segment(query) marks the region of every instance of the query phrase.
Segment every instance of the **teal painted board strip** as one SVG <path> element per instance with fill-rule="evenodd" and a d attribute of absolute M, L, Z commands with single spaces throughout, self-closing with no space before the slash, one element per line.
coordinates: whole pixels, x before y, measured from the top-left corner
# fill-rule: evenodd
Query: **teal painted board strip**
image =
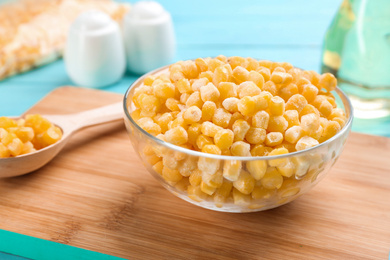
<path fill-rule="evenodd" d="M 52 259 L 61 260 L 78 259 L 87 260 L 121 260 L 124 258 L 121 258 L 75 247 L 50 241 L 32 237 L 4 230 L 0 230 L 0 251 L 5 253 L 30 259 L 49 260 L 54 260 Z"/>
<path fill-rule="evenodd" d="M 1 252 L 0 253 L 0 259 L 3 260 L 30 260 L 27 258 L 14 255 Z"/>

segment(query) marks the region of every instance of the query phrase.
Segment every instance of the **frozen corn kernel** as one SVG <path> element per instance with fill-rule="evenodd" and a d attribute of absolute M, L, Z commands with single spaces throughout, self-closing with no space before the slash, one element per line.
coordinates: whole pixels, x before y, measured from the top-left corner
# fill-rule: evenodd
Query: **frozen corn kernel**
<path fill-rule="evenodd" d="M 281 174 L 279 173 L 275 167 L 268 167 L 266 172 L 262 179 L 260 180 L 261 184 L 264 188 L 272 190 L 274 189 L 278 189 L 282 186 L 283 182 L 283 178 Z"/>
<path fill-rule="evenodd" d="M 318 129 L 320 127 L 320 123 L 319 116 L 313 113 L 311 113 L 301 117 L 301 122 L 300 126 L 301 126 L 303 131 L 309 135 L 311 135 L 315 133 Z"/>
<path fill-rule="evenodd" d="M 265 82 L 265 83 L 263 87 L 263 90 L 268 92 L 272 94 L 272 96 L 276 96 L 278 92 L 278 89 L 276 85 L 273 81 L 269 81 Z"/>
<path fill-rule="evenodd" d="M 267 109 L 269 105 L 270 101 L 271 97 L 272 99 L 272 94 L 266 91 L 264 91 L 260 93 L 260 94 L 253 97 L 252 96 L 254 103 L 255 101 L 255 109 L 256 111 L 263 110 Z"/>
<path fill-rule="evenodd" d="M 192 186 L 196 186 L 200 185 L 200 184 L 202 180 L 202 174 L 201 170 L 197 169 L 194 169 L 191 173 L 191 175 L 189 177 L 189 181 Z"/>
<path fill-rule="evenodd" d="M 203 104 L 202 109 L 202 120 L 207 121 L 212 121 L 213 116 L 217 108 L 215 103 L 211 101 L 207 101 Z"/>
<path fill-rule="evenodd" d="M 182 79 L 181 79 L 175 83 L 176 87 L 180 93 L 188 93 L 192 91 L 191 85 L 188 79 L 184 78 Z"/>
<path fill-rule="evenodd" d="M 227 128 L 229 124 L 232 114 L 224 108 L 219 108 L 217 109 L 216 109 L 212 119 L 212 121 L 214 124 L 219 126 L 223 128 Z"/>
<path fill-rule="evenodd" d="M 232 113 L 238 112 L 238 105 L 239 99 L 234 97 L 230 97 L 223 100 L 222 105 L 226 110 Z"/>
<path fill-rule="evenodd" d="M 335 121 L 328 121 L 324 128 L 320 141 L 321 142 L 323 142 L 329 139 L 337 134 L 341 129 L 341 127 L 339 123 Z"/>
<path fill-rule="evenodd" d="M 201 120 L 202 115 L 202 111 L 196 106 L 192 106 L 185 110 L 183 114 L 183 119 L 184 119 L 186 123 L 190 124 L 195 123 Z"/>
<path fill-rule="evenodd" d="M 211 122 L 210 122 L 207 121 L 202 123 L 201 130 L 202 134 L 203 134 L 210 137 L 214 137 L 215 135 L 218 131 L 223 129 L 223 128 Z"/>
<path fill-rule="evenodd" d="M 20 139 L 16 137 L 7 145 L 7 147 L 12 157 L 13 156 L 17 156 L 21 154 L 22 154 L 23 148 L 23 143 Z"/>
<path fill-rule="evenodd" d="M 207 78 L 210 83 L 212 81 L 213 73 L 212 71 L 204 71 L 206 72 L 202 72 L 199 74 L 199 78 Z"/>
<path fill-rule="evenodd" d="M 254 127 L 266 129 L 268 128 L 269 120 L 270 116 L 269 115 L 266 111 L 258 111 L 252 118 L 252 124 Z"/>
<path fill-rule="evenodd" d="M 301 126 L 293 126 L 286 130 L 284 138 L 286 141 L 292 144 L 295 144 L 303 135 L 303 131 Z"/>
<path fill-rule="evenodd" d="M 155 136 L 156 136 L 161 133 L 161 128 L 158 124 L 154 123 L 153 119 L 152 119 L 149 117 L 143 117 L 138 120 L 137 123 L 142 129 L 151 134 Z"/>
<path fill-rule="evenodd" d="M 215 189 L 221 187 L 221 186 L 223 182 L 223 177 L 221 169 L 220 171 L 219 169 L 216 173 L 211 175 L 206 173 L 202 173 L 202 179 L 203 183 L 204 183 L 210 187 Z"/>
<path fill-rule="evenodd" d="M 183 177 L 178 170 L 174 169 L 170 169 L 170 168 L 164 166 L 162 172 L 162 177 L 167 181 L 172 182 L 176 182 L 180 181 Z"/>
<path fill-rule="evenodd" d="M 248 207 L 251 202 L 251 196 L 246 194 L 241 193 L 240 191 L 235 188 L 234 187 L 232 192 L 234 204 L 237 205 L 245 207 Z"/>
<path fill-rule="evenodd" d="M 199 150 L 200 150 L 204 147 L 203 146 L 210 144 L 213 144 L 212 138 L 208 136 L 206 136 L 202 134 L 201 134 L 197 137 L 196 142 L 196 144 Z"/>
<path fill-rule="evenodd" d="M 233 69 L 233 78 L 235 79 L 236 83 L 240 84 L 241 83 L 247 81 L 249 77 L 249 71 L 243 67 L 239 66 L 238 66 Z"/>
<path fill-rule="evenodd" d="M 238 119 L 233 123 L 232 128 L 234 135 L 234 140 L 237 141 L 243 141 L 247 133 L 250 128 L 250 126 L 248 122 L 242 119 Z"/>
<path fill-rule="evenodd" d="M 208 66 L 206 61 L 202 58 L 197 58 L 195 61 L 195 63 L 198 69 L 198 71 L 203 72 L 204 72 L 208 70 Z"/>
<path fill-rule="evenodd" d="M 214 143 L 222 150 L 229 149 L 233 143 L 234 139 L 234 134 L 232 130 L 228 129 L 221 129 L 215 134 L 214 139 Z"/>
<path fill-rule="evenodd" d="M 266 137 L 266 130 L 262 128 L 250 127 L 250 128 L 246 134 L 245 137 L 245 139 L 248 143 L 256 145 L 257 144 L 263 143 Z"/>
<path fill-rule="evenodd" d="M 200 91 L 200 88 L 203 86 L 207 85 L 209 82 L 208 78 L 201 78 L 199 79 L 195 79 L 192 84 L 191 87 L 192 91 Z"/>
<path fill-rule="evenodd" d="M 196 106 L 199 108 L 202 108 L 204 102 L 202 101 L 200 92 L 199 91 L 195 91 L 189 96 L 186 102 L 186 105 L 187 107 Z"/>
<path fill-rule="evenodd" d="M 327 118 L 332 113 L 333 107 L 331 103 L 328 101 L 327 100 L 323 101 L 318 107 L 317 106 L 318 110 L 323 117 Z"/>
<path fill-rule="evenodd" d="M 264 82 L 266 82 L 270 80 L 271 74 L 270 69 L 262 66 L 261 66 L 257 69 L 257 73 L 258 72 L 263 76 L 264 80 Z"/>
<path fill-rule="evenodd" d="M 182 127 L 178 126 L 179 127 L 175 127 L 165 132 L 165 135 L 164 135 L 167 142 L 177 145 L 181 145 L 187 143 L 188 139 L 188 134 L 186 130 Z"/>
<path fill-rule="evenodd" d="M 187 61 L 182 62 L 181 67 L 182 67 L 182 71 L 185 76 L 190 79 L 198 77 L 199 73 L 198 67 L 197 67 L 195 62 L 191 60 L 187 60 Z"/>
<path fill-rule="evenodd" d="M 194 123 L 189 126 L 187 131 L 188 137 L 188 143 L 194 146 L 196 143 L 198 137 L 201 133 L 201 124 L 199 123 Z"/>
<path fill-rule="evenodd" d="M 221 185 L 214 193 L 214 201 L 216 206 L 218 207 L 222 207 L 225 202 L 226 198 L 230 195 L 233 185 L 232 182 L 226 181 L 224 181 Z"/>
<path fill-rule="evenodd" d="M 42 147 L 45 147 L 55 143 L 61 139 L 62 137 L 62 131 L 57 127 L 53 125 L 51 127 L 44 132 L 37 135 L 37 139 Z"/>
<path fill-rule="evenodd" d="M 225 162 L 224 160 L 223 173 L 223 177 L 228 180 L 233 181 L 237 180 L 242 168 L 242 164 L 241 161 L 231 160 L 226 160 Z"/>
<path fill-rule="evenodd" d="M 157 97 L 163 99 L 173 98 L 175 95 L 175 85 L 171 83 L 166 82 L 162 82 L 162 83 L 154 85 L 153 88 L 153 94 Z"/>
<path fill-rule="evenodd" d="M 237 103 L 238 110 L 242 115 L 247 116 L 253 116 L 253 115 L 256 111 L 256 104 L 252 96 L 245 96 L 239 100 L 238 105 Z"/>
<path fill-rule="evenodd" d="M 217 68 L 224 65 L 224 62 L 220 61 L 222 60 L 216 59 L 211 59 L 207 60 L 207 62 L 209 70 L 210 71 L 214 73 L 214 72 L 216 69 Z"/>
<path fill-rule="evenodd" d="M 237 87 L 235 83 L 229 82 L 221 82 L 218 87 L 218 89 L 220 93 L 220 100 L 226 100 L 227 98 L 236 97 L 237 97 Z"/>
<path fill-rule="evenodd" d="M 152 169 L 160 175 L 162 175 L 163 170 L 164 166 L 162 162 L 163 161 L 159 161 L 153 165 L 152 168 Z"/>
<path fill-rule="evenodd" d="M 296 95 L 291 96 L 287 102 L 286 105 L 286 110 L 297 110 L 299 114 L 302 110 L 308 103 L 304 96 L 303 96 L 299 94 L 294 94 Z"/>
<path fill-rule="evenodd" d="M 34 138 L 34 130 L 30 127 L 26 127 L 20 126 L 22 127 L 16 127 L 14 131 L 14 132 L 19 139 L 24 143 L 30 141 Z"/>
<path fill-rule="evenodd" d="M 210 174 L 210 175 L 214 174 L 219 170 L 220 166 L 220 161 L 217 159 L 202 157 L 198 159 L 198 167 L 202 172 L 204 174 Z"/>
<path fill-rule="evenodd" d="M 260 94 L 261 92 L 261 90 L 254 82 L 250 81 L 245 81 L 238 86 L 237 91 L 240 99 L 247 96 L 255 96 Z"/>
<path fill-rule="evenodd" d="M 285 161 L 287 162 L 276 167 L 279 173 L 283 176 L 288 178 L 292 176 L 295 172 L 295 166 L 293 162 L 289 159 Z"/>
<path fill-rule="evenodd" d="M 278 132 L 271 132 L 267 134 L 264 142 L 267 146 L 272 147 L 279 145 L 282 143 L 284 138 L 282 133 Z"/>
<path fill-rule="evenodd" d="M 233 156 L 251 156 L 250 151 L 250 146 L 248 143 L 241 141 L 237 141 L 232 144 L 230 149 Z"/>
<path fill-rule="evenodd" d="M 230 66 L 228 65 L 222 65 L 224 66 L 217 67 L 214 71 L 212 82 L 215 86 L 217 86 L 222 82 L 227 82 L 231 81 L 232 77 L 232 71 Z"/>
<path fill-rule="evenodd" d="M 321 89 L 325 89 L 328 91 L 332 91 L 336 88 L 337 84 L 337 80 L 333 74 L 329 73 L 323 73 L 319 78 L 318 87 Z"/>
<path fill-rule="evenodd" d="M 176 119 L 175 119 L 172 121 L 168 123 L 168 129 L 171 129 L 177 127 L 181 127 L 187 130 L 188 126 L 188 125 L 184 119 L 183 120 L 182 114 L 181 112 L 181 115 L 178 114 Z"/>
<path fill-rule="evenodd" d="M 285 108 L 285 104 L 284 100 L 280 97 L 279 96 L 275 96 L 271 98 L 269 105 L 269 110 L 271 114 L 271 115 L 276 116 L 283 115 Z"/>
<path fill-rule="evenodd" d="M 286 102 L 292 96 L 299 93 L 297 85 L 294 83 L 290 83 L 290 84 L 282 86 L 279 90 L 279 96 L 285 100 Z"/>
<path fill-rule="evenodd" d="M 52 123 L 48 120 L 44 118 L 40 115 L 36 114 L 32 115 L 26 115 L 25 120 L 25 126 L 33 128 L 35 133 L 42 133 L 44 132 L 52 126 Z M 153 96 L 147 96 L 149 97 L 154 98 Z"/>
<path fill-rule="evenodd" d="M 207 153 L 212 154 L 221 155 L 221 149 L 217 146 L 213 144 L 207 144 L 203 146 L 201 150 L 203 153 Z"/>
<path fill-rule="evenodd" d="M 313 138 L 308 136 L 303 136 L 305 137 L 300 138 L 296 144 L 296 150 L 298 151 L 307 149 L 315 146 L 319 144 L 319 142 L 317 140 Z"/>
<path fill-rule="evenodd" d="M 284 133 L 288 126 L 288 123 L 286 119 L 281 115 L 279 116 L 271 116 L 269 119 L 269 121 L 267 131 L 270 132 L 279 132 Z"/>
<path fill-rule="evenodd" d="M 246 163 L 246 167 L 249 172 L 255 180 L 260 180 L 264 175 L 267 169 L 267 161 L 263 160 L 257 160 L 255 161 L 249 161 Z"/>
<path fill-rule="evenodd" d="M 200 90 L 200 95 L 203 102 L 210 101 L 216 102 L 219 100 L 220 94 L 218 89 L 212 83 L 208 83 L 207 85 L 201 87 Z"/>
<path fill-rule="evenodd" d="M 321 116 L 319 111 L 314 106 L 310 104 L 309 104 L 305 106 L 299 115 L 299 117 L 301 117 L 305 115 L 313 113 L 317 115 L 319 117 Z M 291 111 L 293 111 L 292 109 Z"/>
<path fill-rule="evenodd" d="M 11 154 L 7 147 L 8 146 L 6 146 L 2 143 L 0 141 L 0 158 L 7 158 L 11 156 Z"/>
<path fill-rule="evenodd" d="M 233 183 L 234 188 L 241 192 L 243 194 L 250 194 L 253 190 L 256 182 L 252 175 L 247 172 L 248 171 L 242 170 L 237 180 L 236 179 Z"/>
<path fill-rule="evenodd" d="M 271 76 L 270 80 L 274 82 L 276 84 L 288 84 L 292 82 L 292 75 L 289 74 L 285 72 L 280 71 L 282 72 L 276 71 L 274 70 L 271 75 Z"/>
<path fill-rule="evenodd" d="M 261 199 L 268 199 L 274 196 L 275 194 L 275 190 L 277 189 L 267 189 L 261 186 L 255 186 L 254 189 L 251 194 L 252 198 L 256 200 Z"/>
<path fill-rule="evenodd" d="M 202 191 L 200 185 L 199 186 L 195 186 L 190 185 L 187 189 L 187 193 L 189 198 L 195 201 L 200 202 L 206 199 L 207 199 L 208 195 Z"/>
<path fill-rule="evenodd" d="M 138 101 L 141 109 L 141 113 L 145 114 L 147 116 L 154 116 L 159 109 L 161 104 L 159 99 L 156 97 L 152 95 L 141 94 L 139 97 Z M 28 127 L 29 125 L 27 123 L 26 121 L 26 124 Z M 27 122 L 28 120 L 26 117 L 26 120 Z"/>
<path fill-rule="evenodd" d="M 29 142 L 25 142 L 23 145 L 23 149 L 21 154 L 26 154 L 31 153 L 36 151 L 36 150 L 32 142 L 28 141 Z M 1 154 L 0 157 L 1 159 Z"/>
<path fill-rule="evenodd" d="M 281 158 L 277 159 L 270 159 L 268 162 L 268 163 L 271 167 L 282 166 L 280 165 L 285 165 L 289 160 L 288 158 Z M 289 152 L 287 148 L 281 147 L 283 148 L 276 148 L 269 153 L 268 156 L 274 156 L 288 154 Z"/>
<path fill-rule="evenodd" d="M 241 66 L 245 64 L 246 63 L 246 59 L 242 57 L 236 56 L 231 56 L 233 57 L 229 57 L 227 61 L 230 65 L 232 69 L 234 69 L 238 66 Z"/>
<path fill-rule="evenodd" d="M 265 156 L 270 152 L 274 149 L 273 148 L 265 146 L 264 144 L 257 144 L 259 145 L 255 145 L 250 151 L 252 156 Z"/>
<path fill-rule="evenodd" d="M 216 188 L 214 187 L 212 187 L 204 182 L 203 180 L 200 185 L 200 187 L 201 191 L 209 195 L 212 195 L 216 190 Z"/>
<path fill-rule="evenodd" d="M 263 88 L 265 80 L 264 79 L 263 75 L 258 72 L 254 70 L 253 70 L 251 71 L 250 71 L 248 76 L 248 80 L 253 82 L 255 84 L 261 89 Z"/>
<path fill-rule="evenodd" d="M 287 120 L 288 124 L 288 128 L 292 128 L 290 127 L 298 125 L 300 124 L 299 118 L 299 115 L 297 111 L 295 110 L 286 110 L 283 115 L 286 120 Z"/>
<path fill-rule="evenodd" d="M 302 86 L 302 90 L 301 94 L 304 96 L 308 103 L 310 103 L 314 100 L 318 93 L 318 88 L 315 86 L 311 84 L 307 84 Z"/>
<path fill-rule="evenodd" d="M 2 116 L 4 117 L 0 117 L 0 128 L 6 129 L 12 127 L 17 127 L 17 123 L 13 119 L 6 117 Z"/>
<path fill-rule="evenodd" d="M 173 98 L 169 98 L 165 101 L 165 105 L 169 110 L 174 111 L 180 111 L 180 108 L 179 107 L 180 101 Z"/>
<path fill-rule="evenodd" d="M 167 112 L 167 113 L 162 114 L 156 121 L 159 126 L 160 126 L 162 134 L 163 133 L 165 133 L 168 129 L 168 125 L 173 119 L 173 118 L 172 114 Z"/>

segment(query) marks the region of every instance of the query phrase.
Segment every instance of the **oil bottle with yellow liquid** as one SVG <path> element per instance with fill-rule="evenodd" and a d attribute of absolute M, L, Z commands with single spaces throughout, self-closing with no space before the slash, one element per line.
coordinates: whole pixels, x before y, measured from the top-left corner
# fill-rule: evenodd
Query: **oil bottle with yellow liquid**
<path fill-rule="evenodd" d="M 339 85 L 349 96 L 353 104 L 356 116 L 362 118 L 377 118 L 390 117 L 390 0 L 344 0 L 341 5 L 328 30 L 325 36 L 323 53 L 322 58 L 322 73 L 329 72 L 335 74 L 338 79 Z"/>

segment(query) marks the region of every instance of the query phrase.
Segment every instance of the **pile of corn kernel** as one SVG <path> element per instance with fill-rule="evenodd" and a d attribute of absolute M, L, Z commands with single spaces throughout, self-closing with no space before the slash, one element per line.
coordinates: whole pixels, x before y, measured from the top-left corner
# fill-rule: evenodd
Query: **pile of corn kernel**
<path fill-rule="evenodd" d="M 13 157 L 33 152 L 55 143 L 62 138 L 62 130 L 40 115 L 36 114 L 32 115 L 26 115 L 25 120 L 23 118 L 16 120 L 6 117 L 0 117 L 0 158 Z"/>
<path fill-rule="evenodd" d="M 304 71 L 284 62 L 260 61 L 250 58 L 219 56 L 215 58 L 199 58 L 195 60 L 180 61 L 170 66 L 167 73 L 146 76 L 142 85 L 135 90 L 132 100 L 136 108 L 131 115 L 138 125 L 149 133 L 164 141 L 189 149 L 211 154 L 233 156 L 265 156 L 280 155 L 313 147 L 331 138 L 344 126 L 346 119 L 344 111 L 336 105 L 335 98 L 331 92 L 336 88 L 337 80 L 332 74 L 326 73 L 321 75 L 313 71 Z M 267 197 L 286 186 L 291 187 L 296 184 L 296 177 L 302 177 L 309 171 L 310 163 L 306 161 L 295 161 L 287 158 L 267 161 L 262 160 L 246 162 L 227 160 L 222 163 L 217 159 L 188 157 L 146 146 L 143 153 L 154 170 L 168 182 L 186 191 L 191 198 L 198 201 L 212 197 L 217 206 L 222 206 L 224 201 L 230 197 L 237 204 Z"/>

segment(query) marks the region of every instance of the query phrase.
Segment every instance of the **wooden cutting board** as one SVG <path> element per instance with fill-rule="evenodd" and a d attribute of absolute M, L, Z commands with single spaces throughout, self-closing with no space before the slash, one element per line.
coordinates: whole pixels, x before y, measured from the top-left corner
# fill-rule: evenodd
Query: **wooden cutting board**
<path fill-rule="evenodd" d="M 0 228 L 19 233 L 129 259 L 378 259 L 387 259 L 390 248 L 390 139 L 374 136 L 352 133 L 341 157 L 327 177 L 312 190 L 290 204 L 271 210 L 255 213 L 237 214 L 216 212 L 197 207 L 176 197 L 163 188 L 144 168 L 133 149 L 126 132 L 123 123 L 112 123 L 82 131 L 74 135 L 64 150 L 51 163 L 37 171 L 28 175 L 0 180 Z M 121 95 L 94 90 L 70 87 L 62 87 L 49 94 L 28 112 L 35 113 L 69 113 L 97 107 L 122 100 Z"/>

